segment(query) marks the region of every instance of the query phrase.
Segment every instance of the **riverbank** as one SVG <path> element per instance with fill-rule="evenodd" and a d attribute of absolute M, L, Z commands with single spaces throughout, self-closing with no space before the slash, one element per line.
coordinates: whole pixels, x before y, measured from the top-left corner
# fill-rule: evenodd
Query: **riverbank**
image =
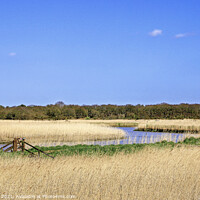
<path fill-rule="evenodd" d="M 112 145 L 107 145 L 103 146 L 97 145 L 81 145 L 69 146 L 63 145 L 65 146 L 45 147 L 39 147 L 42 151 L 46 152 L 55 157 L 58 156 L 64 156 L 85 155 L 90 156 L 94 155 L 96 156 L 100 156 L 104 155 L 111 156 L 118 154 L 131 154 L 146 149 L 171 149 L 182 147 L 192 146 L 197 147 L 195 146 L 200 146 L 200 138 L 197 139 L 192 137 L 193 138 L 187 138 L 182 142 L 177 143 L 164 141 L 155 143 L 147 144 L 140 144 Z M 37 151 L 33 149 L 29 150 L 34 153 L 38 152 Z"/>
<path fill-rule="evenodd" d="M 200 138 L 196 138 L 192 137 L 190 138 L 186 138 L 184 141 L 176 143 L 172 142 L 163 141 L 161 142 L 141 144 L 129 144 L 107 145 L 103 146 L 97 145 L 82 145 L 66 146 L 68 145 L 58 146 L 43 147 L 35 146 L 39 149 L 45 152 L 54 157 L 61 156 L 73 156 L 78 155 L 78 156 L 82 155 L 91 156 L 95 155 L 96 156 L 101 156 L 103 155 L 112 156 L 120 153 L 127 154 L 135 153 L 142 150 L 147 148 L 150 149 L 172 149 L 182 147 L 192 146 L 196 147 L 196 146 L 200 147 Z M 23 153 L 21 151 L 14 153 L 5 153 L 2 151 L 0 151 L 0 156 L 12 156 L 10 157 L 17 156 L 25 156 L 25 157 L 29 155 L 28 151 Z M 37 150 L 33 149 L 29 149 L 29 151 L 33 153 L 37 153 Z M 47 156 L 42 156 L 45 157 Z"/>

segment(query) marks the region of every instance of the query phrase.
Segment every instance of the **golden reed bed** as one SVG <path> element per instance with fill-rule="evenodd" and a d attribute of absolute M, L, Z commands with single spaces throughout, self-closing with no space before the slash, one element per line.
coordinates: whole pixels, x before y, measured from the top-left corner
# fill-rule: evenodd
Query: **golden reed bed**
<path fill-rule="evenodd" d="M 16 121 L 0 120 L 0 142 L 5 141 L 9 141 L 16 137 L 18 138 L 25 137 L 26 141 L 34 143 L 55 142 L 63 142 L 80 141 L 97 140 L 101 140 L 121 138 L 125 137 L 125 132 L 121 130 L 103 125 L 92 124 L 80 123 L 73 123 L 66 121 Z"/>
<path fill-rule="evenodd" d="M 200 120 L 196 119 L 192 119 L 174 120 L 162 120 L 158 119 L 152 120 L 146 120 L 142 119 L 140 120 L 68 120 L 72 123 L 74 123 L 99 124 L 116 125 L 116 126 L 120 125 L 124 125 L 127 126 L 131 125 L 135 126 L 139 128 L 150 128 L 155 129 L 174 130 L 183 130 L 188 132 L 186 133 L 193 133 L 193 131 L 196 131 L 200 133 Z"/>
<path fill-rule="evenodd" d="M 140 121 L 138 124 L 138 128 L 147 129 L 147 128 L 154 129 L 162 129 L 165 131 L 184 131 L 187 133 L 192 134 L 193 132 L 200 133 L 200 120 L 190 119 L 185 119 L 183 120 L 148 120 Z"/>
<path fill-rule="evenodd" d="M 89 157 L 85 156 L 59 157 L 54 160 L 50 159 L 39 159 L 15 157 L 16 158 L 0 158 L 0 195 L 12 195 L 15 199 L 20 196 L 31 195 L 36 197 L 40 195 L 41 199 L 49 199 L 48 195 L 61 196 L 57 199 L 63 199 L 61 197 L 85 200 L 95 200 L 99 199 L 106 200 L 130 200 L 134 199 L 141 200 L 159 200 L 163 199 L 174 200 L 196 200 L 200 199 L 200 147 L 180 147 L 173 149 L 146 149 L 139 152 L 127 155 L 104 156 L 100 157 L 96 156 Z"/>

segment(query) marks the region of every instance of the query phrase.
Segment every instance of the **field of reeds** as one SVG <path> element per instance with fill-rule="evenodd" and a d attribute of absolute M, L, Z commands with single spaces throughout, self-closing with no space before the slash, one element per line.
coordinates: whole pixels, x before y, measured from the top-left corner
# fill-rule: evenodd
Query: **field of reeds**
<path fill-rule="evenodd" d="M 78 123 L 95 124 L 108 125 L 112 127 L 135 127 L 137 126 L 139 122 L 143 122 L 145 120 L 132 120 L 122 119 L 106 120 L 91 120 L 75 119 L 77 120 L 71 119 L 73 120 L 68 120 L 68 122 L 74 123 Z"/>
<path fill-rule="evenodd" d="M 63 156 L 57 157 L 53 160 L 51 159 L 27 158 L 19 156 L 15 157 L 0 157 L 0 192 L 1 198 L 9 195 L 14 199 L 18 199 L 24 197 L 24 199 L 50 199 L 58 197 L 57 199 L 79 199 L 92 200 L 96 199 L 107 200 L 128 200 L 132 199 L 143 200 L 158 200 L 163 199 L 174 200 L 174 199 L 187 200 L 200 199 L 200 151 L 199 147 L 193 146 L 184 146 L 184 147 L 157 149 L 159 148 L 146 148 L 140 151 L 130 154 L 118 154 L 111 156 L 104 155 L 102 156 Z"/>
<path fill-rule="evenodd" d="M 160 120 L 154 119 L 156 120 L 68 120 L 72 123 L 80 123 L 99 124 L 106 124 L 110 126 L 121 127 L 125 126 L 123 127 L 130 126 L 139 128 L 136 130 L 147 131 L 151 131 L 160 132 L 158 131 L 164 132 L 183 133 L 193 134 L 194 133 L 200 133 L 200 120 L 196 119 L 192 119 L 174 120 Z"/>
<path fill-rule="evenodd" d="M 200 120 L 192 119 L 186 119 L 182 120 L 144 120 L 139 122 L 137 127 L 139 128 L 136 130 L 146 131 L 165 132 L 181 133 L 194 134 L 200 134 Z"/>
<path fill-rule="evenodd" d="M 125 137 L 125 132 L 121 130 L 111 127 L 105 125 L 95 124 L 77 123 L 73 123 L 66 121 L 16 121 L 0 120 L 0 140 L 1 142 L 13 140 L 13 138 L 18 138 L 25 137 L 27 142 L 35 143 L 54 142 L 88 141 L 91 140 L 102 140 L 117 139 Z"/>

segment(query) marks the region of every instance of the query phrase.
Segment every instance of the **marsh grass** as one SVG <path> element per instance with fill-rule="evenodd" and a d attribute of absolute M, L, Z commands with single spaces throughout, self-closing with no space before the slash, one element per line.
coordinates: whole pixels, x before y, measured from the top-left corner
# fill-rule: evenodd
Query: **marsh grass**
<path fill-rule="evenodd" d="M 199 134 L 200 132 L 200 120 L 190 119 L 186 119 L 182 120 L 148 120 L 140 121 L 138 124 L 138 129 L 136 130 L 147 131 L 166 132 L 180 133 L 195 134 Z"/>
<path fill-rule="evenodd" d="M 124 120 L 121 119 L 117 120 L 70 120 L 68 121 L 72 123 L 101 124 L 105 124 L 110 126 L 121 127 L 136 127 L 139 129 L 144 130 L 155 131 L 170 132 L 191 133 L 200 133 L 200 120 L 196 119 L 192 119 L 174 120 L 157 120 L 159 119 L 151 120 L 144 120 L 146 119 L 140 120 Z"/>
<path fill-rule="evenodd" d="M 136 120 L 129 120 L 123 119 L 107 120 L 83 120 L 77 119 L 75 120 L 67 120 L 71 123 L 79 123 L 94 124 L 107 125 L 111 127 L 136 127 L 138 125 L 138 121 Z"/>
<path fill-rule="evenodd" d="M 0 157 L 0 194 L 7 194 L 15 196 L 18 195 L 71 195 L 76 199 L 85 199 L 89 200 L 98 199 L 113 200 L 111 199 L 120 200 L 120 199 L 127 200 L 133 199 L 142 200 L 153 200 L 167 199 L 172 200 L 177 199 L 186 200 L 199 199 L 200 195 L 200 148 L 193 146 L 185 146 L 185 147 L 161 149 L 147 148 L 132 154 L 117 154 L 113 156 L 78 156 L 80 155 L 66 157 L 62 156 L 53 159 L 47 159 L 14 157 L 10 158 L 6 157 Z"/>
<path fill-rule="evenodd" d="M 18 138 L 25 137 L 27 142 L 35 143 L 40 144 L 38 143 L 51 142 L 49 143 L 56 142 L 70 142 L 96 140 L 101 140 L 121 138 L 125 137 L 125 132 L 121 130 L 103 125 L 92 124 L 78 123 L 72 123 L 65 121 L 10 121 L 0 120 L 0 141 L 9 141 L 16 137 Z"/>

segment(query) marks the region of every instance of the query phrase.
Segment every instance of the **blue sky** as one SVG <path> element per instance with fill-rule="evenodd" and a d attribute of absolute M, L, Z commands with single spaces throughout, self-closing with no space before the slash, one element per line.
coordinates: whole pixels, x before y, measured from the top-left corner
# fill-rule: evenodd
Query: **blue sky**
<path fill-rule="evenodd" d="M 47 105 L 61 100 L 68 104 L 120 104 L 153 104 L 165 102 L 174 104 L 183 103 L 200 103 L 200 0 L 194 0 L 94 0 L 0 0 L 0 105 L 11 106 L 22 104 Z"/>

